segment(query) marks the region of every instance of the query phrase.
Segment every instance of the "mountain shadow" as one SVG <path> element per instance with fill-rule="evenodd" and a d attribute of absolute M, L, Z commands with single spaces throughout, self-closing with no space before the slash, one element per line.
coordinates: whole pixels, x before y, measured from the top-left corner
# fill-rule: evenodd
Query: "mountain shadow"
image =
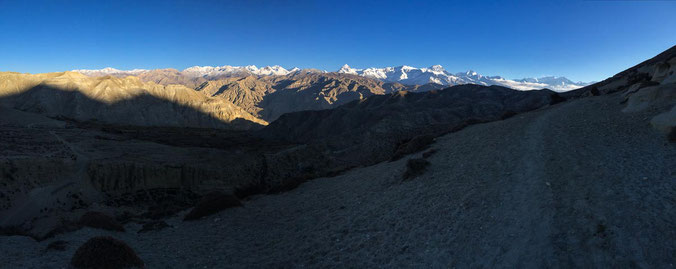
<path fill-rule="evenodd" d="M 72 90 L 44 84 L 40 84 L 16 94 L 0 97 L 0 106 L 9 107 L 23 111 L 41 114 L 51 117 L 58 117 L 71 119 L 82 122 L 96 122 L 115 125 L 188 127 L 201 128 L 210 128 L 234 130 L 243 130 L 261 128 L 261 124 L 238 117 L 230 121 L 214 116 L 225 113 L 217 109 L 226 110 L 230 108 L 220 104 L 212 105 L 217 110 L 206 112 L 192 106 L 161 98 L 147 93 L 143 93 L 110 103 L 94 99 L 78 90 Z M 231 104 L 233 108 L 238 108 Z"/>

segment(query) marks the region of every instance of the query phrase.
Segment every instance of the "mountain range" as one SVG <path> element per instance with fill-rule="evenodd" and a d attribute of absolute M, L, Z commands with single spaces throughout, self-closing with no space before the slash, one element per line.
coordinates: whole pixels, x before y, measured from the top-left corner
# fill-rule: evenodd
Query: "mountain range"
<path fill-rule="evenodd" d="M 447 72 L 441 65 L 435 65 L 428 68 L 418 68 L 404 65 L 395 67 L 374 68 L 358 69 L 352 68 L 346 64 L 335 72 L 331 72 L 314 69 L 305 69 L 293 68 L 288 70 L 278 65 L 259 68 L 254 65 L 242 66 L 193 66 L 180 71 L 173 69 L 164 69 L 148 70 L 144 69 L 120 70 L 111 67 L 100 69 L 90 70 L 84 69 L 72 70 L 90 76 L 103 76 L 107 75 L 120 76 L 141 76 L 152 73 L 157 73 L 157 70 L 171 70 L 192 80 L 203 78 L 209 80 L 234 76 L 283 76 L 298 73 L 332 73 L 351 74 L 387 82 L 395 82 L 407 85 L 439 84 L 445 86 L 468 84 L 474 84 L 487 86 L 494 85 L 503 86 L 519 90 L 531 90 L 547 88 L 558 92 L 562 92 L 576 89 L 591 84 L 583 82 L 575 82 L 563 77 L 550 76 L 538 78 L 508 79 L 498 76 L 485 76 L 473 71 L 454 73 Z"/>

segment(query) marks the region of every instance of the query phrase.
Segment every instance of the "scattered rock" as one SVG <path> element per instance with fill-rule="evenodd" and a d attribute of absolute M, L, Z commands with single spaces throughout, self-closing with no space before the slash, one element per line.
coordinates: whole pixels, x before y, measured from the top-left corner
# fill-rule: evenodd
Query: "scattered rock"
<path fill-rule="evenodd" d="M 119 222 L 113 218 L 101 212 L 90 211 L 84 214 L 80 219 L 79 224 L 83 226 L 101 229 L 113 231 L 117 231 L 124 232 L 125 230 L 123 226 Z"/>
<path fill-rule="evenodd" d="M 90 239 L 80 247 L 77 250 L 71 260 L 71 265 L 76 268 L 90 268 L 111 269 L 135 267 L 140 268 L 144 268 L 144 262 L 140 259 L 132 248 L 122 241 L 108 236 L 103 236 L 99 237 L 94 237 Z"/>
<path fill-rule="evenodd" d="M 403 176 L 404 180 L 411 179 L 423 174 L 430 162 L 424 159 L 420 158 L 413 158 L 408 160 L 407 165 L 407 169 L 404 174 Z"/>
<path fill-rule="evenodd" d="M 435 136 L 428 134 L 424 135 L 420 135 L 413 138 L 407 142 L 399 146 L 392 157 L 390 161 L 394 161 L 400 159 L 404 156 L 410 154 L 421 151 L 427 148 L 434 142 Z"/>
<path fill-rule="evenodd" d="M 68 244 L 68 242 L 63 240 L 57 240 L 48 244 L 46 248 L 46 251 L 52 250 L 59 251 L 64 251 L 66 248 Z"/>
<path fill-rule="evenodd" d="M 165 221 L 159 220 L 154 220 L 143 224 L 142 229 L 137 232 L 139 233 L 143 233 L 151 231 L 156 231 L 161 230 L 165 228 L 170 227 Z"/>
<path fill-rule="evenodd" d="M 205 195 L 202 199 L 184 218 L 185 221 L 190 220 L 195 220 L 200 218 L 206 216 L 219 212 L 225 209 L 242 205 L 238 198 L 235 195 L 223 193 L 223 192 L 216 191 Z"/>

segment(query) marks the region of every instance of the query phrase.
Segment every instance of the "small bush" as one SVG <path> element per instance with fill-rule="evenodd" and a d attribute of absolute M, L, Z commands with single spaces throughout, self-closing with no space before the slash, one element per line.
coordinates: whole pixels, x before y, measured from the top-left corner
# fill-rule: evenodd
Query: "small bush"
<path fill-rule="evenodd" d="M 195 220 L 205 216 L 211 215 L 221 211 L 225 209 L 242 205 L 239 199 L 234 195 L 216 191 L 217 192 L 212 192 L 204 196 L 200 202 L 184 217 L 184 220 Z"/>
<path fill-rule="evenodd" d="M 83 226 L 101 229 L 113 231 L 117 231 L 124 232 L 125 230 L 123 226 L 119 222 L 113 218 L 101 212 L 95 212 L 91 211 L 84 214 L 80 219 L 79 224 Z"/>
<path fill-rule="evenodd" d="M 668 140 L 671 142 L 676 142 L 676 127 L 671 127 L 671 128 L 667 136 Z"/>
<path fill-rule="evenodd" d="M 140 268 L 144 268 L 144 263 L 137 255 L 134 250 L 125 243 L 109 236 L 101 236 L 92 238 L 78 248 L 71 260 L 71 265 L 76 268 L 91 268 L 110 269 L 136 267 Z"/>
<path fill-rule="evenodd" d="M 404 180 L 406 180 L 411 179 L 423 174 L 430 163 L 430 162 L 424 159 L 420 158 L 413 158 L 408 160 L 407 165 L 407 169 L 404 174 L 403 176 Z"/>

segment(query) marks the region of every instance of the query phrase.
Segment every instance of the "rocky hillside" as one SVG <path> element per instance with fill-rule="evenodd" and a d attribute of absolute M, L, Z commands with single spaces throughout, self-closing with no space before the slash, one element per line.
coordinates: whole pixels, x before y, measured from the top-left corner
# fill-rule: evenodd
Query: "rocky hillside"
<path fill-rule="evenodd" d="M 88 77 L 75 72 L 51 73 L 34 75 L 5 72 L 0 74 L 0 105 L 30 112 L 34 112 L 54 117 L 61 117 L 84 121 L 98 121 L 106 123 L 124 125 L 200 127 L 215 128 L 249 128 L 266 123 L 228 101 L 221 98 L 212 98 L 181 85 L 162 85 L 144 82 L 136 77 L 119 78 L 110 76 L 100 77 Z"/>
<path fill-rule="evenodd" d="M 626 107 L 622 112 L 631 113 L 649 110 L 663 112 L 650 119 L 650 124 L 655 128 L 667 134 L 672 140 L 676 140 L 676 45 L 654 57 L 602 81 L 580 89 L 562 94 L 567 98 L 580 98 L 621 92 Z"/>
<path fill-rule="evenodd" d="M 503 119 L 518 113 L 529 111 L 557 103 L 564 100 L 556 93 L 548 90 L 532 91 L 517 91 L 498 86 L 460 85 L 445 89 L 418 93 L 403 91 L 385 95 L 375 95 L 365 99 L 351 102 L 333 109 L 314 111 L 302 111 L 283 115 L 260 132 L 263 137 L 282 139 L 299 143 L 317 143 L 325 145 L 334 152 L 341 152 L 337 158 L 356 163 L 373 163 L 389 158 L 397 150 L 397 146 L 422 134 L 436 135 L 456 130 L 471 124 Z"/>
<path fill-rule="evenodd" d="M 376 80 L 352 75 L 331 73 L 309 72 L 295 72 L 288 75 L 259 77 L 252 76 L 240 77 L 232 77 L 204 82 L 195 89 L 209 96 L 223 98 L 243 108 L 250 113 L 269 122 L 273 121 L 285 113 L 298 111 L 328 109 L 356 100 L 360 100 L 373 95 L 381 95 L 402 90 L 411 91 L 426 91 L 438 88 L 442 85 L 431 84 L 410 86 L 397 83 L 386 83 Z"/>

